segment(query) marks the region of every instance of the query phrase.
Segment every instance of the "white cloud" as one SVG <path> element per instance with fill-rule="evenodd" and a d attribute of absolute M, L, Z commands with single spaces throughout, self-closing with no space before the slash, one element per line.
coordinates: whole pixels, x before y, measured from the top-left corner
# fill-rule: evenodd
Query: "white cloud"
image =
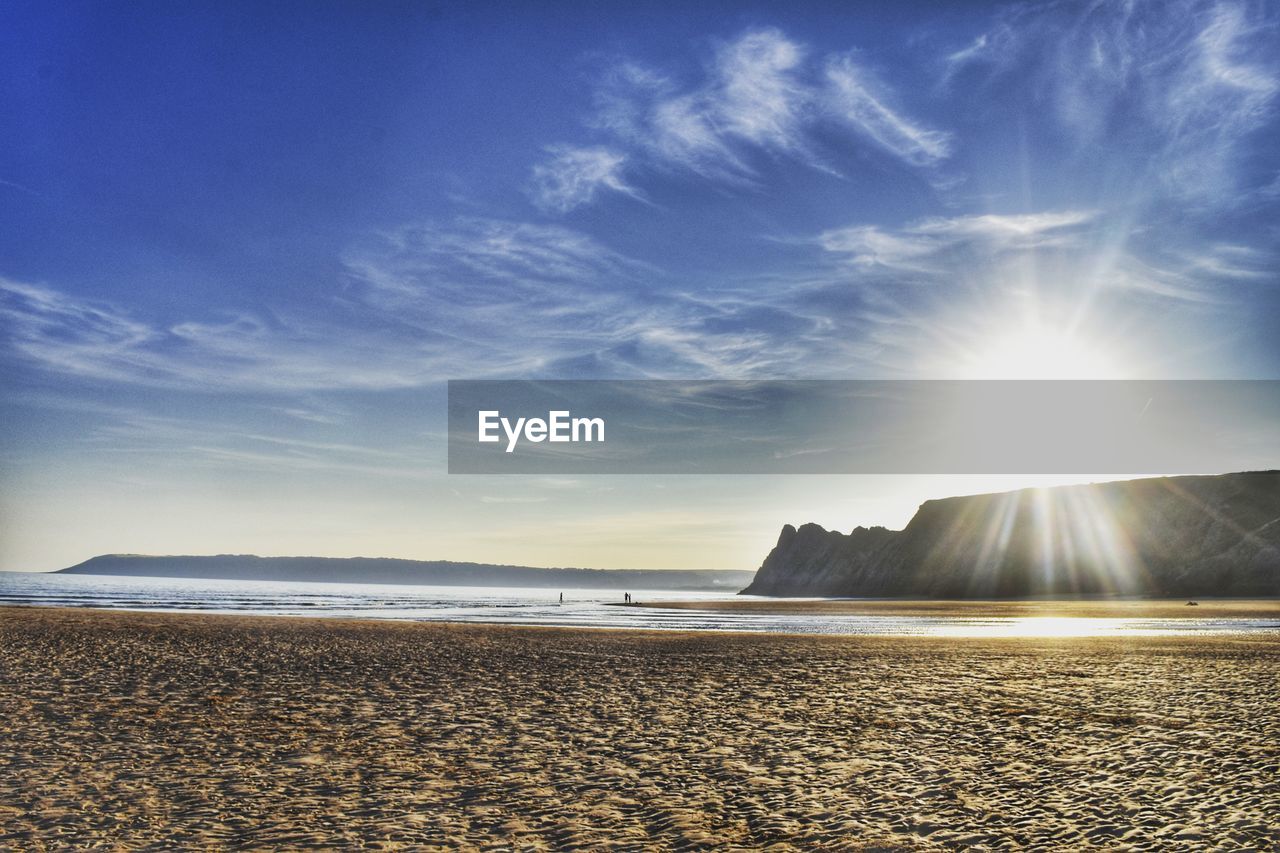
<path fill-rule="evenodd" d="M 989 214 L 923 219 L 895 229 L 860 225 L 820 233 L 812 241 L 833 259 L 831 281 L 839 281 L 866 306 L 857 341 L 890 370 L 929 377 L 945 375 L 948 359 L 984 353 L 994 339 L 1019 339 L 1044 328 L 1095 353 L 1111 354 L 1115 375 L 1213 376 L 1221 353 L 1234 344 L 1258 299 L 1249 297 L 1248 288 L 1266 288 L 1274 279 L 1274 253 L 1245 244 L 1169 239 L 1168 233 L 1137 226 L 1124 216 L 1082 209 L 1009 215 Z"/>
<path fill-rule="evenodd" d="M 1270 280 L 1274 275 L 1273 255 L 1253 247 L 1223 243 L 1219 243 L 1207 247 L 1198 253 L 1183 253 L 1182 260 L 1187 267 L 1197 272 L 1220 278 L 1243 280 Z"/>
<path fill-rule="evenodd" d="M 567 228 L 464 218 L 453 222 L 406 226 L 381 235 L 346 254 L 348 286 L 321 324 L 292 311 L 268 319 L 247 313 L 220 318 L 197 317 L 162 326 L 110 304 L 92 302 L 46 286 L 0 280 L 0 314 L 9 332 L 9 352 L 45 370 L 89 380 L 213 392 L 242 391 L 290 394 L 343 389 L 377 390 L 428 386 L 452 377 L 553 375 L 609 376 L 690 375 L 712 370 L 739 371 L 732 354 L 742 354 L 750 335 L 734 333 L 699 335 L 699 326 L 713 310 L 656 290 L 663 275 Z"/>
<path fill-rule="evenodd" d="M 949 54 L 945 59 L 949 69 L 948 77 L 952 68 L 961 67 L 968 63 L 978 61 L 986 57 L 988 53 L 988 48 L 993 39 L 990 35 L 984 33 L 979 35 L 966 46 Z"/>
<path fill-rule="evenodd" d="M 661 271 L 616 253 L 579 232 L 554 226 L 470 218 L 406 226 L 382 234 L 346 254 L 348 286 L 320 324 L 295 311 L 268 318 L 247 313 L 215 318 L 199 317 L 162 325 L 106 303 L 94 303 L 45 286 L 0 280 L 0 311 L 9 330 L 10 352 L 43 369 L 87 380 L 212 392 L 245 392 L 293 395 L 344 389 L 372 390 L 423 387 L 454 377 L 580 376 L 585 377 L 806 375 L 805 363 L 815 350 L 829 348 L 821 339 L 821 311 L 788 306 L 786 293 L 707 292 L 694 299 L 672 285 Z M 309 410 L 287 405 L 289 414 L 314 420 Z"/>
<path fill-rule="evenodd" d="M 751 307 L 727 303 L 713 294 L 696 300 L 675 289 L 662 272 L 624 257 L 574 231 L 559 227 L 473 219 L 403 228 L 348 254 L 346 262 L 352 276 L 367 287 L 363 298 L 427 339 L 448 339 L 461 375 L 612 377 L 669 376 L 746 376 L 793 367 L 806 344 L 793 338 L 796 329 L 785 325 L 790 314 L 743 319 Z"/>
<path fill-rule="evenodd" d="M 912 121 L 889 107 L 884 95 L 878 95 L 868 73 L 847 56 L 828 61 L 825 73 L 830 86 L 826 102 L 840 118 L 864 136 L 897 158 L 914 166 L 934 166 L 950 154 L 950 135 L 928 129 Z"/>
<path fill-rule="evenodd" d="M 894 93 L 848 55 L 823 58 L 811 56 L 807 48 L 774 28 L 750 30 L 736 39 L 719 45 L 706 65 L 705 75 L 691 86 L 682 86 L 670 76 L 629 62 L 615 66 L 604 77 L 597 92 L 593 127 L 611 137 L 613 146 L 624 148 L 637 173 L 641 165 L 661 170 L 685 172 L 737 186 L 751 186 L 759 176 L 755 162 L 761 155 L 792 160 L 833 172 L 827 162 L 840 147 L 874 147 L 911 168 L 931 168 L 948 158 L 951 136 L 925 126 L 893 105 Z M 554 173 L 554 163 L 535 166 L 535 183 Z M 591 201 L 590 193 L 568 193 L 575 205 Z M 553 210 L 568 209 L 570 205 L 555 203 L 542 205 Z M 844 146 L 829 140 L 843 137 Z"/>
<path fill-rule="evenodd" d="M 847 257 L 854 265 L 887 268 L 910 272 L 940 272 L 938 256 L 961 247 L 976 247 L 986 252 L 1071 246 L 1081 235 L 1081 227 L 1090 224 L 1097 214 L 1087 211 L 1054 211 L 1029 214 L 1000 215 L 991 214 L 925 219 L 893 232 L 876 226 L 862 225 L 825 231 L 818 236 L 817 243 L 826 251 Z"/>
<path fill-rule="evenodd" d="M 652 164 L 694 172 L 707 177 L 740 182 L 750 171 L 715 124 L 716 114 L 709 91 L 679 92 L 671 80 L 633 64 L 623 64 L 607 74 L 597 94 L 597 115 L 594 123 Z"/>
<path fill-rule="evenodd" d="M 1219 301 L 1219 297 L 1208 283 L 1191 275 L 1187 271 L 1146 262 L 1127 255 L 1118 261 L 1106 276 L 1105 284 L 1110 288 L 1140 296 L 1160 300 L 1169 300 L 1205 304 Z"/>
<path fill-rule="evenodd" d="M 1178 0 L 1170 2 L 1135 1 L 1123 3 L 1063 4 L 1012 7 L 1000 15 L 991 30 L 949 57 L 946 79 L 958 96 L 991 99 L 982 82 L 1010 81 L 1046 104 L 1082 150 L 1089 150 L 1098 170 L 1107 170 L 1142 184 L 1126 191 L 1167 195 L 1212 205 L 1235 204 L 1241 155 L 1248 150 L 1245 141 L 1275 119 L 1280 80 L 1275 21 L 1263 6 L 1217 0 Z M 978 91 L 964 88 L 976 79 Z"/>
<path fill-rule="evenodd" d="M 349 273 L 365 286 L 361 297 L 424 340 L 447 339 L 453 355 L 447 376 L 552 376 L 569 378 L 704 377 L 739 378 L 841 376 L 853 370 L 872 375 L 880 346 L 866 343 L 872 324 L 863 308 L 847 304 L 829 278 L 756 280 L 727 287 L 701 283 L 693 294 L 666 273 L 623 256 L 571 229 L 491 220 L 468 219 L 399 228 L 347 255 Z"/>
<path fill-rule="evenodd" d="M 914 233 L 947 235 L 962 238 L 985 239 L 996 243 L 1027 245 L 1061 244 L 1067 232 L 1094 219 L 1096 214 L 1091 211 L 1048 211 L 1029 214 L 1016 214 L 1010 215 L 988 214 L 925 219 L 911 228 Z"/>
<path fill-rule="evenodd" d="M 737 40 L 722 46 L 716 58 L 714 94 L 708 99 L 711 110 L 723 132 L 766 148 L 791 151 L 802 147 L 804 115 L 813 94 L 799 76 L 804 49 L 777 30 L 770 29 L 747 33 Z"/>
<path fill-rule="evenodd" d="M 564 213 L 593 201 L 602 189 L 637 197 L 637 192 L 624 181 L 623 172 L 626 156 L 608 148 L 590 147 L 553 146 L 548 152 L 553 156 L 548 161 L 534 166 L 530 194 L 536 205 L 546 211 Z"/>
<path fill-rule="evenodd" d="M 287 394 L 344 389 L 374 390 L 430 386 L 449 378 L 508 377 L 620 378 L 637 377 L 805 378 L 910 375 L 913 353 L 934 348 L 947 326 L 929 322 L 930 315 L 949 312 L 961 292 L 998 304 L 1012 295 L 1038 289 L 1061 303 L 1089 304 L 1093 290 L 1192 304 L 1218 300 L 1221 282 L 1258 280 L 1270 259 L 1235 243 L 1143 265 L 1121 249 L 1101 263 L 1091 243 L 1111 225 L 1087 210 L 928 218 L 894 230 L 866 225 L 825 231 L 813 241 L 832 262 L 723 284 L 700 282 L 693 288 L 565 227 L 474 218 L 408 225 L 379 234 L 344 254 L 347 285 L 321 324 L 291 311 L 269 318 L 246 314 L 219 318 L 197 317 L 162 326 L 107 304 L 89 302 L 48 287 L 0 280 L 0 307 L 13 353 L 44 369 L 85 379 L 214 392 L 239 391 Z M 310 410 L 291 402 L 278 404 L 304 418 Z M 1026 261 L 1046 246 L 1037 264 Z"/>
<path fill-rule="evenodd" d="M 1240 295 L 1240 288 L 1256 283 L 1263 286 L 1273 278 L 1272 254 L 1250 247 L 1228 244 L 1215 244 L 1196 249 L 1170 248 L 1157 258 L 1144 260 L 1128 255 L 1119 260 L 1107 284 L 1145 296 L 1196 303 L 1225 305 Z"/>
<path fill-rule="evenodd" d="M 0 311 L 10 332 L 9 345 L 19 356 L 48 370 L 75 377 L 158 386 L 224 390 L 289 390 L 344 388 L 383 389 L 420 383 L 425 350 L 413 342 L 370 331 L 354 336 L 349 328 L 298 324 L 290 328 L 272 328 L 255 318 L 241 317 L 223 322 L 182 322 L 167 328 L 138 319 L 113 305 L 81 299 L 45 286 L 0 279 Z"/>
<path fill-rule="evenodd" d="M 79 300 L 42 286 L 0 279 L 0 314 L 6 321 L 12 346 L 24 355 L 68 372 L 97 371 L 108 373 L 125 368 L 132 352 L 149 344 L 157 335 L 153 329 L 102 304 Z M 103 355 L 115 357 L 124 364 L 115 365 L 99 359 Z"/>
<path fill-rule="evenodd" d="M 940 248 L 939 241 L 915 235 L 889 233 L 875 226 L 856 226 L 826 231 L 819 235 L 818 242 L 825 251 L 848 256 L 853 263 L 863 266 L 882 266 L 908 270 L 925 270 L 933 268 L 924 262 Z"/>

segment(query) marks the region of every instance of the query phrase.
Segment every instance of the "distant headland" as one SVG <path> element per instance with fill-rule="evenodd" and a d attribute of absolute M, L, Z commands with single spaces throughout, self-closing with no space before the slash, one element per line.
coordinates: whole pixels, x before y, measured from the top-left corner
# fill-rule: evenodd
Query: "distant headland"
<path fill-rule="evenodd" d="M 719 570 L 660 570 L 569 568 L 542 568 L 510 565 L 384 558 L 266 557 L 252 555 L 166 556 L 116 554 L 98 556 L 59 572 L 69 574 L 243 580 L 439 585 L 444 586 L 484 586 L 736 592 L 751 580 L 751 571 Z"/>

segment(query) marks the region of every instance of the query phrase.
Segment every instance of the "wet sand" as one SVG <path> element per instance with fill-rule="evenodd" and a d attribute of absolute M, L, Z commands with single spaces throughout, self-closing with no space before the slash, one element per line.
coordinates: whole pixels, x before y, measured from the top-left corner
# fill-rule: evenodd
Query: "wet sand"
<path fill-rule="evenodd" d="M 693 849 L 713 845 L 810 849 L 949 849 L 967 845 L 1043 849 L 1275 849 L 1280 838 L 1280 637 L 969 640 L 658 633 L 32 609 L 0 609 L 0 848 L 233 846 Z"/>
<path fill-rule="evenodd" d="M 962 600 L 846 599 L 760 599 L 747 597 L 728 600 L 700 601 L 639 601 L 642 606 L 670 609 L 709 610 L 747 613 L 908 616 L 1033 618 L 1038 617 L 1135 618 L 1168 619 L 1189 618 L 1196 619 L 1221 618 L 1280 619 L 1280 599 L 1198 599 L 1195 606 L 1188 606 L 1186 599 L 1110 600 Z"/>

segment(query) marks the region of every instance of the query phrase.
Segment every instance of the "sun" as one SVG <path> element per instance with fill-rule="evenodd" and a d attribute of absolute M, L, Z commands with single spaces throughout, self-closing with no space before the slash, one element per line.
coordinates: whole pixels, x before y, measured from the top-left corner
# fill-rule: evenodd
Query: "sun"
<path fill-rule="evenodd" d="M 1076 335 L 1036 325 L 999 335 L 975 348 L 972 353 L 960 358 L 959 375 L 967 379 L 1027 380 L 1104 380 L 1121 378 L 1124 372 L 1116 356 L 1102 345 Z"/>

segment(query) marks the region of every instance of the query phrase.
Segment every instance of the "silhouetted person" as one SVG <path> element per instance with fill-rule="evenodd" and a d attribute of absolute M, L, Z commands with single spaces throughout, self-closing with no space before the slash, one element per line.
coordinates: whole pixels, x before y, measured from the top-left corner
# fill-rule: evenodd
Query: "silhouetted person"
<path fill-rule="evenodd" d="M 559 595 L 559 603 L 563 605 L 564 599 L 564 595 L 562 591 Z"/>

